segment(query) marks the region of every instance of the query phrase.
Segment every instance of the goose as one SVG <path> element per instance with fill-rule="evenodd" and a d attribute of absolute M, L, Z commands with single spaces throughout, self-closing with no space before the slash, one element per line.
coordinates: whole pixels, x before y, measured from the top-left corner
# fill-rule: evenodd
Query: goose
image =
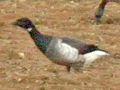
<path fill-rule="evenodd" d="M 22 28 L 27 31 L 30 36 L 34 42 L 35 44 L 42 53 L 49 59 L 53 62 L 60 65 L 66 66 L 68 72 L 71 72 L 71 68 L 72 69 L 76 71 L 84 70 L 84 68 L 89 66 L 92 62 L 99 58 L 103 56 L 109 55 L 108 51 L 103 50 L 99 48 L 98 47 L 98 46 L 91 44 L 87 44 L 83 42 L 78 39 L 72 37 L 64 36 L 55 36 L 45 35 L 39 32 L 36 28 L 32 21 L 28 18 L 27 17 L 23 17 L 19 19 L 18 19 L 14 22 L 12 22 L 13 25 L 18 26 Z"/>

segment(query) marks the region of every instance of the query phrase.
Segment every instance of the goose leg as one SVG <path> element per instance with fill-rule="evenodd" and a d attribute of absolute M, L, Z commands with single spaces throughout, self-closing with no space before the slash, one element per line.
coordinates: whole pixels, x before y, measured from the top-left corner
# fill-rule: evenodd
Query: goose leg
<path fill-rule="evenodd" d="M 100 22 L 100 20 L 103 15 L 105 7 L 109 0 L 102 0 L 102 1 L 99 6 L 96 12 L 95 13 L 95 24 L 99 24 Z"/>
<path fill-rule="evenodd" d="M 71 66 L 67 66 L 67 69 L 68 73 L 71 73 Z"/>

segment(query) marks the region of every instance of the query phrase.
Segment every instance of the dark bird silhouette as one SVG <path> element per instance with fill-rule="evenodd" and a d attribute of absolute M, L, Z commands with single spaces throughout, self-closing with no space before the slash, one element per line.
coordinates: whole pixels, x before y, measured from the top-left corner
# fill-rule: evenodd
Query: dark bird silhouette
<path fill-rule="evenodd" d="M 102 21 L 100 19 L 102 18 L 105 8 L 105 7 L 108 3 L 109 2 L 113 2 L 120 3 L 120 0 L 102 0 L 102 1 L 99 6 L 96 12 L 95 13 L 95 24 L 98 24 Z"/>

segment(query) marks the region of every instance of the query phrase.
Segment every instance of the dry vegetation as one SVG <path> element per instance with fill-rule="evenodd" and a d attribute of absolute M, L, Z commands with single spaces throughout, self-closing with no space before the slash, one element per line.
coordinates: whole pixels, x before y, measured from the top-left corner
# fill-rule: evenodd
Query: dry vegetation
<path fill-rule="evenodd" d="M 116 3 L 110 2 L 107 6 L 104 15 L 102 19 L 102 24 L 98 25 L 94 25 L 93 20 L 94 22 L 94 13 L 99 4 L 102 0 L 78 0 L 74 1 L 66 0 L 0 0 L 0 90 L 119 90 L 120 88 L 120 24 L 120 5 Z M 41 33 L 49 35 L 65 35 L 75 37 L 79 39 L 88 43 L 92 43 L 110 52 L 111 56 L 100 59 L 96 61 L 88 68 L 83 72 L 77 73 L 73 72 L 70 74 L 66 73 L 66 67 L 57 65 L 49 61 L 36 47 L 26 31 L 22 30 L 21 28 L 13 27 L 10 23 L 21 17 L 27 17 L 31 19 L 35 24 Z M 25 57 L 20 54 L 24 53 Z"/>

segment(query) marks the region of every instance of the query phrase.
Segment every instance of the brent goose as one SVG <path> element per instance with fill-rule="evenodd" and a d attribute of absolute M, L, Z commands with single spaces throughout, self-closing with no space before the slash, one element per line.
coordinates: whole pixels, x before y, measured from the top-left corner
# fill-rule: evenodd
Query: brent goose
<path fill-rule="evenodd" d="M 20 27 L 25 29 L 29 34 L 38 48 L 42 51 L 43 54 L 53 62 L 57 64 L 66 66 L 67 67 L 67 71 L 70 72 L 71 68 L 72 68 L 77 71 L 85 69 L 83 68 L 87 66 L 88 66 L 95 60 L 103 56 L 108 55 L 107 51 L 100 49 L 97 46 L 93 45 L 90 44 L 90 45 L 80 41 L 80 40 L 77 39 L 72 37 L 62 36 L 49 36 L 41 34 L 36 28 L 32 22 L 32 21 L 25 17 L 23 18 L 21 18 L 12 23 L 14 25 L 16 25 Z"/>

